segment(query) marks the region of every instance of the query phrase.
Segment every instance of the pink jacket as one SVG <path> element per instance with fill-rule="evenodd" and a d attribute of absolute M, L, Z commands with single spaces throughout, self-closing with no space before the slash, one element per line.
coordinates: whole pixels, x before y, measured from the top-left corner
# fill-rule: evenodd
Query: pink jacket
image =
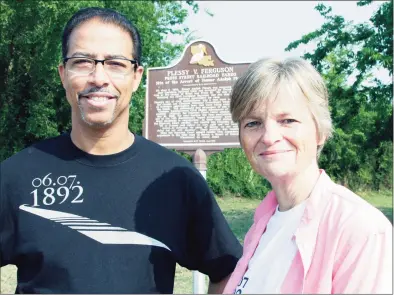
<path fill-rule="evenodd" d="M 325 172 L 321 169 L 321 174 L 307 202 L 300 224 L 293 237 L 299 249 L 288 272 L 281 289 L 281 293 L 313 293 L 367 293 L 392 294 L 392 278 L 393 274 L 392 263 L 392 236 L 393 226 L 385 216 L 377 209 L 346 188 L 332 182 Z M 270 218 L 273 214 L 277 205 L 277 201 L 274 192 L 270 192 L 256 209 L 254 223 L 245 237 L 243 255 L 239 261 L 224 290 L 224 294 L 232 294 L 245 273 L 249 262 L 256 248 Z"/>

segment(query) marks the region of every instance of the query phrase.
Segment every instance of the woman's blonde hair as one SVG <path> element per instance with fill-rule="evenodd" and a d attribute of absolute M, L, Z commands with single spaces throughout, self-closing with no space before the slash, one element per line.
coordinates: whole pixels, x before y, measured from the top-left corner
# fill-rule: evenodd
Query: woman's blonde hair
<path fill-rule="evenodd" d="M 282 60 L 271 58 L 258 60 L 250 65 L 247 70 L 236 82 L 232 90 L 230 105 L 230 111 L 234 122 L 238 123 L 243 119 L 256 107 L 261 103 L 269 99 L 275 98 L 278 92 L 281 87 L 299 88 L 306 100 L 309 109 L 315 122 L 318 133 L 318 138 L 327 140 L 332 134 L 333 129 L 328 102 L 328 92 L 324 81 L 321 76 L 311 64 L 302 58 L 295 57 Z M 324 144 L 317 147 L 317 155 L 319 156 Z"/>

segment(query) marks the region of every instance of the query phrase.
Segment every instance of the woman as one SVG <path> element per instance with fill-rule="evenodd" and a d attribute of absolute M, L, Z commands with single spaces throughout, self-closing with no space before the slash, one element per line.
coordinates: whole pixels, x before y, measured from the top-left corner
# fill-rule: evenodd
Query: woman
<path fill-rule="evenodd" d="M 301 58 L 283 60 L 265 59 L 255 62 L 236 83 L 233 89 L 230 108 L 233 120 L 239 124 L 239 134 L 241 145 L 253 169 L 269 181 L 273 189 L 264 199 L 255 212 L 254 223 L 245 237 L 243 255 L 228 282 L 223 293 L 315 293 L 392 293 L 392 225 L 381 212 L 347 189 L 332 182 L 327 174 L 318 168 L 318 157 L 333 128 L 329 111 L 327 90 L 322 78 L 310 64 Z"/>

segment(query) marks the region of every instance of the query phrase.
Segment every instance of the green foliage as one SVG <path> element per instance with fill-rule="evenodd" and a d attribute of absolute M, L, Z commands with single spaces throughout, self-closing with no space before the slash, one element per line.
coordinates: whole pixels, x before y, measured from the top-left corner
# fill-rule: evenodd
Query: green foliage
<path fill-rule="evenodd" d="M 139 28 L 143 42 L 142 63 L 145 68 L 167 66 L 183 51 L 184 47 L 192 38 L 191 32 L 183 24 L 187 15 L 187 4 L 197 13 L 198 5 L 193 1 L 97 1 L 0 1 L 0 160 L 5 159 L 25 147 L 42 139 L 57 135 L 71 128 L 70 110 L 56 69 L 61 60 L 61 35 L 63 27 L 72 14 L 82 7 L 93 6 L 113 8 L 125 14 Z M 286 50 L 294 49 L 303 44 L 316 43 L 316 49 L 304 55 L 320 71 L 327 82 L 330 98 L 330 106 L 335 129 L 334 136 L 326 145 L 320 158 L 320 166 L 337 181 L 354 189 L 367 187 L 377 189 L 392 189 L 393 114 L 392 109 L 393 85 L 382 82 L 373 75 L 376 68 L 386 69 L 391 76 L 393 72 L 393 22 L 392 15 L 393 1 L 382 3 L 370 19 L 370 23 L 354 24 L 345 20 L 342 16 L 333 15 L 331 8 L 323 4 L 316 5 L 316 9 L 325 20 L 322 27 L 289 44 Z M 269 183 L 253 171 L 243 153 L 240 149 L 230 149 L 208 156 L 207 182 L 218 196 L 230 195 L 261 199 L 270 189 Z M 129 128 L 136 133 L 141 135 L 144 115 L 146 75 L 144 75 L 139 91 L 133 95 Z M 185 44 L 171 44 L 165 41 L 169 33 L 186 36 Z M 369 5 L 371 0 L 358 1 L 358 6 Z M 189 160 L 191 156 L 180 153 Z"/>
<path fill-rule="evenodd" d="M 392 189 L 392 169 L 393 127 L 392 114 L 392 83 L 384 84 L 373 75 L 375 68 L 385 68 L 391 76 L 393 71 L 392 51 L 393 37 L 392 2 L 382 2 L 379 8 L 372 16 L 369 23 L 355 24 L 347 21 L 341 16 L 333 15 L 331 8 L 323 4 L 316 5 L 316 9 L 326 21 L 322 27 L 289 44 L 285 50 L 289 51 L 303 44 L 316 43 L 316 49 L 304 55 L 316 67 L 326 80 L 330 97 L 330 105 L 334 128 L 334 135 L 326 144 L 319 160 L 322 168 L 336 181 L 355 190 L 362 189 Z M 263 197 L 269 189 L 269 183 L 253 172 L 249 164 L 240 150 L 230 150 L 211 156 L 207 175 L 209 184 L 218 195 L 236 195 L 248 197 Z M 372 1 L 359 1 L 358 6 L 367 5 Z"/>
<path fill-rule="evenodd" d="M 55 136 L 71 128 L 70 115 L 70 108 L 65 98 L 65 94 L 60 81 L 57 68 L 61 60 L 61 36 L 64 26 L 73 13 L 84 7 L 92 6 L 113 8 L 126 15 L 139 29 L 143 44 L 142 63 L 145 68 L 150 67 L 166 66 L 174 57 L 180 53 L 185 44 L 171 44 L 165 41 L 167 34 L 188 34 L 188 28 L 181 27 L 187 15 L 186 5 L 190 5 L 196 13 L 198 6 L 193 0 L 186 3 L 179 1 L 104 1 L 0 1 L 0 8 L 0 130 L 0 160 L 5 159 L 23 148 L 42 139 Z M 130 129 L 138 134 L 142 134 L 142 124 L 144 115 L 145 81 L 145 74 L 140 89 L 133 97 L 133 104 L 130 111 Z"/>
<path fill-rule="evenodd" d="M 392 188 L 392 156 L 393 136 L 392 82 L 385 84 L 374 75 L 374 69 L 386 69 L 391 77 L 393 72 L 393 1 L 382 3 L 370 19 L 369 23 L 354 24 L 345 20 L 342 16 L 333 15 L 331 8 L 323 4 L 316 5 L 316 9 L 326 21 L 322 27 L 289 44 L 285 50 L 289 51 L 303 44 L 314 42 L 316 46 L 315 50 L 304 55 L 316 67 L 326 80 L 330 97 L 331 114 L 335 127 L 334 137 L 326 144 L 320 159 L 320 166 L 339 182 L 354 189 L 369 187 L 376 189 Z M 371 1 L 359 1 L 358 6 L 370 5 Z"/>
<path fill-rule="evenodd" d="M 240 196 L 250 198 L 262 198 L 266 195 L 270 188 L 270 185 L 264 178 L 253 171 L 249 163 L 241 149 L 227 149 L 222 152 L 211 155 L 208 160 L 207 180 L 209 185 L 217 195 L 223 196 L 230 195 Z"/>

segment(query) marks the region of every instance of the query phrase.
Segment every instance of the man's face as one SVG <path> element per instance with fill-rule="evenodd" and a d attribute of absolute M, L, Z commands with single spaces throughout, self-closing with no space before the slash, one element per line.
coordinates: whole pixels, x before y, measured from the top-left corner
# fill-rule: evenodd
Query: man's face
<path fill-rule="evenodd" d="M 108 126 L 119 121 L 128 123 L 129 105 L 131 98 L 133 92 L 137 90 L 143 73 L 143 69 L 140 65 L 134 72 L 134 64 L 132 71 L 126 75 L 114 75 L 107 72 L 101 63 L 97 63 L 95 71 L 87 75 L 83 75 L 70 71 L 70 64 L 69 61 L 64 65 L 59 65 L 59 73 L 66 92 L 67 99 L 71 106 L 73 123 L 84 123 L 95 128 L 100 128 Z M 69 40 L 69 45 L 67 57 L 88 57 L 96 59 L 104 59 L 116 57 L 123 57 L 129 59 L 134 59 L 133 52 L 133 44 L 129 33 L 118 27 L 112 24 L 105 24 L 96 19 L 92 19 L 76 28 L 71 34 Z"/>

